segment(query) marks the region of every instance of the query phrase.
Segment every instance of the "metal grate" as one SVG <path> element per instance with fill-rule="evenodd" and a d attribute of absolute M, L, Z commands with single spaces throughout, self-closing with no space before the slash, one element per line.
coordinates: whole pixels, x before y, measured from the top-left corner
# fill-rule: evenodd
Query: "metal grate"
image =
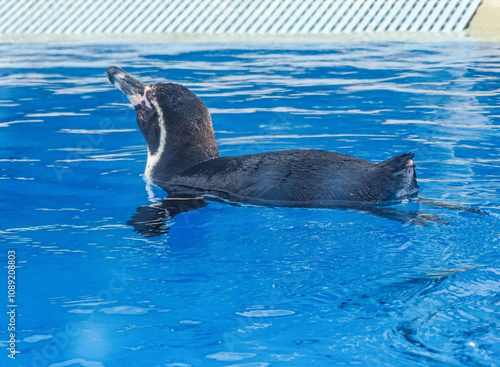
<path fill-rule="evenodd" d="M 482 0 L 139 0 L 93 0 L 0 0 L 0 34 L 106 34 L 171 33 L 213 34 L 217 33 L 236 34 L 326 34 L 333 33 L 406 31 L 415 32 L 442 32 L 463 31 Z"/>

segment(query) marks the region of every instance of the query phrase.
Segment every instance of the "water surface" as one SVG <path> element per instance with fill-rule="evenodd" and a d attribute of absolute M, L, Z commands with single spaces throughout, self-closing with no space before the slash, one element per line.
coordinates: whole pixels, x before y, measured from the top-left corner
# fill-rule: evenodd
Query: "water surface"
<path fill-rule="evenodd" d="M 7 250 L 17 251 L 17 356 L 15 363 L 7 358 L 7 315 L 1 318 L 3 362 L 28 366 L 308 366 L 355 365 L 372 366 L 496 366 L 500 358 L 500 261 L 499 256 L 500 190 L 500 46 L 496 44 L 458 43 L 337 43 L 333 44 L 245 45 L 176 44 L 140 45 L 1 45 L 0 63 L 0 261 L 7 266 Z M 184 84 L 204 100 L 211 111 L 221 156 L 300 148 L 331 150 L 378 162 L 400 153 L 414 151 L 422 196 L 476 207 L 488 212 L 482 215 L 403 203 L 396 207 L 402 210 L 419 210 L 439 216 L 451 224 L 407 225 L 355 211 L 273 208 L 216 204 L 176 216 L 167 235 L 146 239 L 125 224 L 138 207 L 165 197 L 160 190 L 147 191 L 141 177 L 146 161 L 146 145 L 135 123 L 135 113 L 124 96 L 110 84 L 104 73 L 109 65 L 118 65 L 145 82 L 171 81 Z M 7 268 L 3 273 L 0 290 L 7 297 Z"/>

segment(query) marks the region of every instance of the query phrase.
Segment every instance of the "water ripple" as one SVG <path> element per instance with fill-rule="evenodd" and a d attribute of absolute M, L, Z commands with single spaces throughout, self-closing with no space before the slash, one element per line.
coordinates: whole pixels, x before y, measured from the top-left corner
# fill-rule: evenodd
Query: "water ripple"
<path fill-rule="evenodd" d="M 187 365 L 232 364 L 249 367 L 349 364 L 396 366 L 495 366 L 500 355 L 498 307 L 500 303 L 499 230 L 500 226 L 499 85 L 500 48 L 496 44 L 460 43 L 395 43 L 249 44 L 172 44 L 70 45 L 0 45 L 0 106 L 0 176 L 2 220 L 0 235 L 3 250 L 15 248 L 22 283 L 23 321 L 30 331 L 21 342 L 20 364 L 31 365 L 33 355 L 55 347 L 63 334 L 72 341 L 46 365 L 119 366 L 130 363 L 130 353 L 144 364 Z M 218 202 L 174 217 L 167 235 L 145 239 L 126 225 L 136 209 L 166 195 L 159 190 L 147 191 L 141 177 L 148 152 L 135 120 L 135 110 L 105 77 L 106 67 L 115 62 L 146 83 L 169 82 L 182 83 L 199 95 L 210 109 L 222 156 L 285 149 L 313 148 L 336 151 L 376 162 L 413 150 L 422 197 L 482 208 L 486 215 L 436 208 L 410 202 L 394 206 L 395 210 L 422 212 L 442 218 L 448 225 L 435 223 L 419 228 L 356 211 L 231 206 Z"/>

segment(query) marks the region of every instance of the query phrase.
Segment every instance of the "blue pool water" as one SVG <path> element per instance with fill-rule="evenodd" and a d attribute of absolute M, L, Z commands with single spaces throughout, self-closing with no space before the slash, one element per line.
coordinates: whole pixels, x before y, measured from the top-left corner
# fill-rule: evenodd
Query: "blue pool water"
<path fill-rule="evenodd" d="M 498 366 L 500 362 L 500 44 L 458 43 L 355 43 L 267 45 L 179 44 L 147 45 L 0 45 L 0 248 L 1 340 L 0 364 L 18 366 L 321 366 L 344 365 L 379 366 Z M 233 206 L 217 203 L 175 217 L 168 234 L 153 238 L 143 237 L 126 224 L 138 207 L 165 197 L 160 190 L 147 191 L 142 176 L 146 158 L 146 145 L 135 123 L 135 114 L 125 97 L 108 82 L 104 70 L 116 64 L 145 82 L 172 81 L 182 83 L 203 99 L 211 111 L 221 155 L 235 155 L 296 148 L 333 150 L 376 162 L 413 150 L 422 196 L 483 209 L 486 215 L 401 203 L 395 208 L 436 214 L 451 224 L 408 225 L 356 211 Z M 8 358 L 8 251 L 14 251 L 16 260 L 16 360 Z"/>

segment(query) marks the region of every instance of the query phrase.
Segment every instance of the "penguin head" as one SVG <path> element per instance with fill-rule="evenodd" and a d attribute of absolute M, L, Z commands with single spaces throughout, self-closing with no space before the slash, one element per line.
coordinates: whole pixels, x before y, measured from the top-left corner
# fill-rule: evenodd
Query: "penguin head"
<path fill-rule="evenodd" d="M 145 176 L 158 181 L 165 181 L 191 167 L 206 160 L 218 157 L 218 151 L 211 119 L 208 109 L 202 101 L 193 93 L 181 85 L 169 83 L 145 84 L 134 78 L 118 67 L 110 66 L 106 72 L 108 77 L 112 84 L 125 94 L 136 110 L 138 125 L 148 145 L 148 159 L 146 167 Z"/>

